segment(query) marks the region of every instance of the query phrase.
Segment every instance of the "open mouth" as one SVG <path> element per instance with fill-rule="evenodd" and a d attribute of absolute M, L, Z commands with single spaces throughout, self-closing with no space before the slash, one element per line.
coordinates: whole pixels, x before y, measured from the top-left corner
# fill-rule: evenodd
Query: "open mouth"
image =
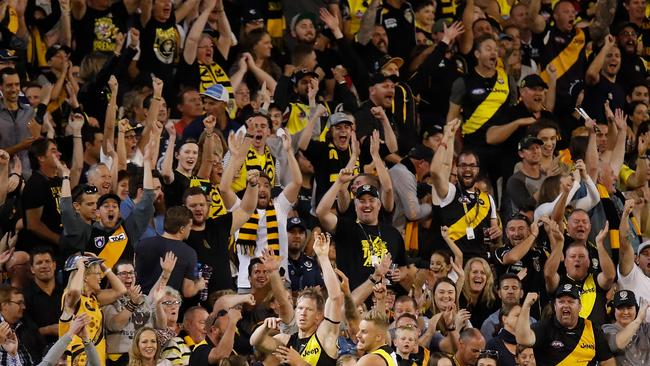
<path fill-rule="evenodd" d="M 107 215 L 107 217 L 110 222 L 114 221 L 115 217 L 115 215 L 114 214 L 111 214 Z"/>

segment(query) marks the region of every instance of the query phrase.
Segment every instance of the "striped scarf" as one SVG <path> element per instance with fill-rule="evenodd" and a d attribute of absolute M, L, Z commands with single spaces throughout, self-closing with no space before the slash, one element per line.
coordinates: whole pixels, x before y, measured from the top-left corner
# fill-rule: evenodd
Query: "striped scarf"
<path fill-rule="evenodd" d="M 247 255 L 252 258 L 255 254 L 255 251 L 259 226 L 259 215 L 256 209 L 249 219 L 239 230 L 239 234 L 236 240 L 234 249 L 237 254 Z M 266 210 L 267 244 L 268 248 L 272 250 L 274 255 L 279 256 L 280 254 L 280 249 L 278 225 L 276 211 L 271 203 Z"/>
<path fill-rule="evenodd" d="M 247 171 L 254 170 L 258 170 L 264 173 L 270 178 L 272 187 L 275 183 L 275 160 L 272 155 L 269 147 L 265 146 L 264 154 L 265 156 L 265 165 L 262 167 L 253 148 L 249 149 L 246 159 L 245 166 Z M 246 177 L 246 175 L 243 176 Z"/>

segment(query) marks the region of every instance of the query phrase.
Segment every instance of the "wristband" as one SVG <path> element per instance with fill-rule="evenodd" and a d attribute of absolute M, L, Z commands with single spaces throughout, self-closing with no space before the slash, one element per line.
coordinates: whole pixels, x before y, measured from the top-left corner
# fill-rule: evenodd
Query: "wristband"
<path fill-rule="evenodd" d="M 372 277 L 374 276 L 372 274 L 368 279 L 375 285 L 380 283 L 381 280 L 376 280 Z"/>
<path fill-rule="evenodd" d="M 60 178 L 63 180 L 68 180 L 71 178 L 67 175 L 63 176 Z"/>

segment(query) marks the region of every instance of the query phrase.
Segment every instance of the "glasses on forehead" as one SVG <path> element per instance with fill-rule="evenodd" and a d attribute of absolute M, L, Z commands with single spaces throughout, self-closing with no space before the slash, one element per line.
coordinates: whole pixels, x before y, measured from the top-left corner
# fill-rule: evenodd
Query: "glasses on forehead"
<path fill-rule="evenodd" d="M 479 354 L 479 358 L 490 358 L 498 361 L 499 359 L 499 352 L 495 350 L 481 350 Z"/>

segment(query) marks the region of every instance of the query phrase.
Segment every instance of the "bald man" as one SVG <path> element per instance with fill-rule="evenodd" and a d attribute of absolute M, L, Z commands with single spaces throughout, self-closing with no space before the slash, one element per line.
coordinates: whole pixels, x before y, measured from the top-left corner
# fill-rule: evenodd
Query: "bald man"
<path fill-rule="evenodd" d="M 30 256 L 27 252 L 21 251 L 16 251 L 9 260 L 6 265 L 6 267 L 10 280 L 11 285 L 16 288 L 23 289 L 31 280 L 30 260 Z"/>
<path fill-rule="evenodd" d="M 486 342 L 483 336 L 479 330 L 475 328 L 469 328 L 464 330 L 460 333 L 459 346 L 457 351 L 454 356 L 457 365 L 463 366 L 476 365 L 481 351 L 485 348 Z"/>

